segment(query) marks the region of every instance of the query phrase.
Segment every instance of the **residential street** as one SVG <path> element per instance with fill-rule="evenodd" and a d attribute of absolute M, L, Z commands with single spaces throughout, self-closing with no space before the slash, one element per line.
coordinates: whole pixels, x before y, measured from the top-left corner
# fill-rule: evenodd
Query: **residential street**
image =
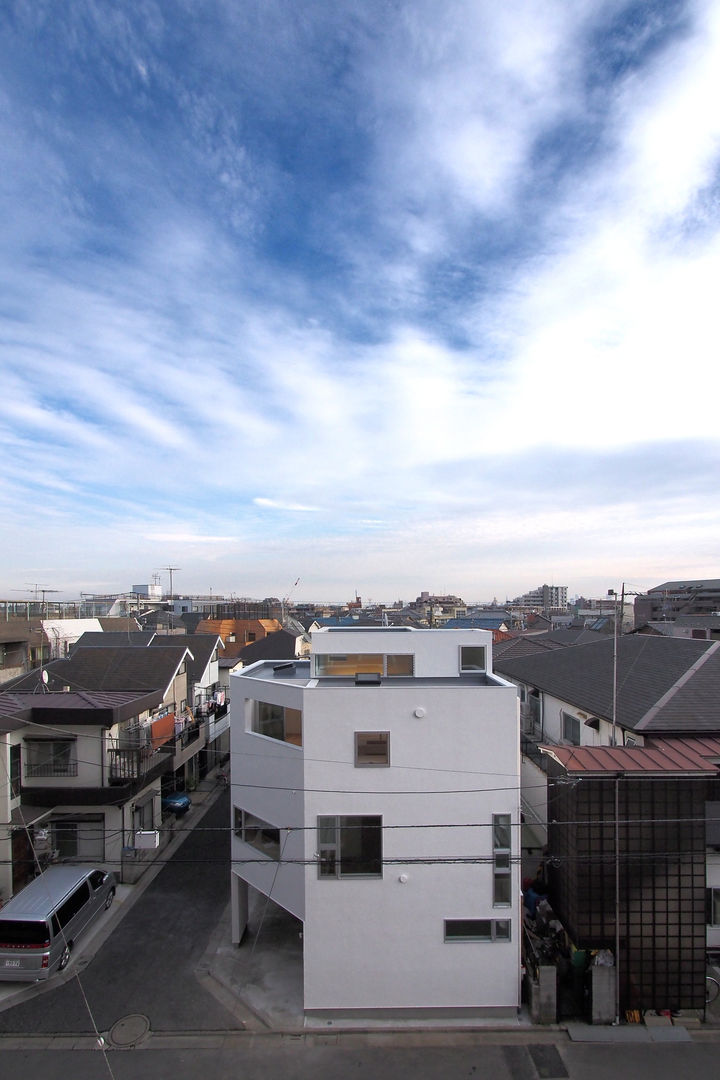
<path fill-rule="evenodd" d="M 564 1044 L 556 1054 L 538 1053 L 554 1047 L 478 1043 L 470 1048 L 413 1045 L 413 1040 L 398 1039 L 397 1047 L 326 1045 L 320 1039 L 296 1042 L 276 1036 L 264 1041 L 252 1036 L 229 1049 L 188 1048 L 159 1051 L 110 1051 L 106 1058 L 98 1051 L 72 1051 L 72 1058 L 65 1052 L 0 1050 L 0 1064 L 4 1075 L 22 1076 L 28 1080 L 66 1080 L 70 1073 L 74 1080 L 191 1080 L 209 1074 L 216 1080 L 264 1080 L 304 1078 L 331 1080 L 351 1076 L 357 1080 L 436 1080 L 564 1080 L 677 1080 L 678 1076 L 692 1075 L 695 1080 L 713 1080 L 717 1075 L 717 1045 L 633 1046 Z"/>
<path fill-rule="evenodd" d="M 130 1014 L 146 1015 L 153 1030 L 170 1031 L 240 1029 L 240 1021 L 203 987 L 195 974 L 229 900 L 229 792 L 223 791 L 112 932 L 80 976 L 54 988 L 48 987 L 29 1001 L 0 1012 L 0 1033 L 86 1033 L 109 1030 L 115 1023 Z M 178 828 L 190 828 L 201 808 L 194 808 L 188 818 L 178 821 Z"/>

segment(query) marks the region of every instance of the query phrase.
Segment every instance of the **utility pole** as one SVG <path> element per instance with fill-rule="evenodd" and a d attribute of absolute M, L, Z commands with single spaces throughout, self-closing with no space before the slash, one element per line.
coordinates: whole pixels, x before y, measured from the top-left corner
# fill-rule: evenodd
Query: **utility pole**
<path fill-rule="evenodd" d="M 170 600 L 172 601 L 174 597 L 173 586 L 173 572 L 181 569 L 180 567 L 174 566 L 166 566 L 161 569 L 168 570 L 170 577 L 169 576 L 170 588 Z"/>

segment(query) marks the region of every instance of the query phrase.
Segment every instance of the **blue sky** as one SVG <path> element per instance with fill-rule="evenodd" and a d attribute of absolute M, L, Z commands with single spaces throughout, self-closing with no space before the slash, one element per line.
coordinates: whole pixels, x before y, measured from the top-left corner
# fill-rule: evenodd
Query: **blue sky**
<path fill-rule="evenodd" d="M 624 579 L 641 588 L 679 577 L 720 577 L 717 282 L 720 278 L 720 6 L 708 0 L 621 1 L 367 0 L 360 5 L 264 0 L 12 0 L 0 10 L 0 287 L 2 594 L 39 582 L 64 594 L 125 590 L 174 564 L 176 590 L 283 596 L 298 577 L 297 597 L 397 599 L 428 589 L 476 599 L 513 596 L 546 581 L 598 596 Z"/>

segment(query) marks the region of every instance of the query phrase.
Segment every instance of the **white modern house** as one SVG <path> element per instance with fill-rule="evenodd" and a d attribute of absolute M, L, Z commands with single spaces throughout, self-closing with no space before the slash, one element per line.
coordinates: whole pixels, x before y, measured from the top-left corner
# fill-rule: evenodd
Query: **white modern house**
<path fill-rule="evenodd" d="M 313 632 L 310 659 L 285 662 L 261 661 L 231 676 L 231 725 L 233 826 L 232 873 L 233 940 L 241 942 L 248 922 L 248 887 L 255 888 L 303 921 L 304 1006 L 306 1017 L 455 1017 L 514 1014 L 519 1004 L 521 917 L 520 872 L 520 760 L 517 688 L 492 673 L 492 634 L 484 630 L 427 630 L 399 628 L 326 628 Z"/>

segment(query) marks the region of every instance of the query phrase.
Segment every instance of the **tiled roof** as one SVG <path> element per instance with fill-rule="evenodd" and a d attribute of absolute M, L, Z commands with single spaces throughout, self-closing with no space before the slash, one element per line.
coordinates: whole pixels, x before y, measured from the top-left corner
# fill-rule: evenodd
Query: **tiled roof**
<path fill-rule="evenodd" d="M 691 740 L 677 740 L 678 745 L 665 741 L 649 747 L 600 747 L 540 746 L 541 750 L 556 760 L 572 775 L 634 774 L 638 775 L 677 774 L 692 775 L 703 774 L 712 775 L 718 772 L 718 767 L 691 745 Z"/>
<path fill-rule="evenodd" d="M 540 653 L 544 654 L 564 647 L 559 643 L 548 640 L 546 635 L 532 636 L 519 636 L 506 638 L 495 643 L 493 647 L 493 657 L 495 661 L 498 657 L 511 658 L 533 655 Z M 496 662 L 493 667 L 497 667 Z"/>
<path fill-rule="evenodd" d="M 246 666 L 260 660 L 284 660 L 296 658 L 296 636 L 284 630 L 280 630 L 245 646 L 238 654 L 238 658 Z"/>
<path fill-rule="evenodd" d="M 72 691 L 118 691 L 167 690 L 187 651 L 183 644 L 151 648 L 136 646 L 125 646 L 105 648 L 77 648 L 69 658 L 49 662 L 43 669 L 36 669 L 5 684 L 10 689 L 36 689 L 42 686 L 41 670 L 47 673 L 49 690 L 61 690 L 68 685 Z"/>
<path fill-rule="evenodd" d="M 625 635 L 618 640 L 617 721 L 621 726 L 646 732 L 711 733 L 720 732 L 720 643 L 688 639 Z M 612 720 L 613 674 L 613 639 L 603 639 L 597 642 L 519 658 L 496 657 L 494 664 L 496 672 L 532 686 L 567 703 L 607 720 Z"/>
<path fill-rule="evenodd" d="M 76 725 L 89 724 L 110 726 L 161 704 L 162 692 L 158 690 L 151 692 L 41 692 L 23 691 L 0 693 L 0 731 L 16 730 L 30 722 L 34 724 L 69 724 Z"/>
<path fill-rule="evenodd" d="M 141 646 L 150 644 L 155 635 L 155 631 L 151 630 L 120 630 L 116 631 L 90 631 L 83 633 L 72 648 L 89 647 L 104 647 L 131 645 Z"/>
<path fill-rule="evenodd" d="M 163 648 L 169 644 L 185 646 L 192 654 L 187 658 L 188 686 L 200 682 L 212 657 L 214 650 L 222 648 L 222 642 L 217 635 L 208 634 L 174 635 L 157 635 L 150 643 L 151 648 Z"/>

